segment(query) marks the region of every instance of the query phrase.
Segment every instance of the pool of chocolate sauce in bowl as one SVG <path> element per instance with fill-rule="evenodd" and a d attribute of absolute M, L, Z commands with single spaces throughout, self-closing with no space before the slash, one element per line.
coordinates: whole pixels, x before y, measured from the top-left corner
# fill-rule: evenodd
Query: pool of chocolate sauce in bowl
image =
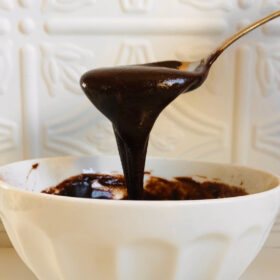
<path fill-rule="evenodd" d="M 145 200 L 189 200 L 212 199 L 240 196 L 248 194 L 244 188 L 231 186 L 222 183 L 206 181 L 202 182 L 198 182 L 189 177 L 176 177 L 172 180 L 168 180 L 163 178 L 150 176 L 146 182 L 143 190 L 142 199 Z M 43 191 L 43 193 L 65 196 L 85 198 L 102 199 L 124 200 L 128 199 L 127 191 L 123 175 L 113 175 L 101 174 L 82 174 L 71 177 L 58 184 L 57 186 L 51 187 Z"/>

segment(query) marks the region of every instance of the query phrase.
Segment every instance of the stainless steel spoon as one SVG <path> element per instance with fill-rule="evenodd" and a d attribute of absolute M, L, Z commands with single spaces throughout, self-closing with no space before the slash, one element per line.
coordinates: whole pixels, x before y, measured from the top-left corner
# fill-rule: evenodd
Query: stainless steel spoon
<path fill-rule="evenodd" d="M 277 11 L 251 24 L 240 31 L 229 38 L 218 48 L 210 55 L 208 57 L 198 61 L 192 62 L 181 62 L 181 65 L 177 68 L 180 70 L 184 70 L 190 72 L 201 72 L 206 70 L 206 68 L 209 72 L 209 69 L 216 60 L 230 45 L 243 36 L 248 33 L 267 22 L 275 18 L 280 16 L 280 10 Z"/>

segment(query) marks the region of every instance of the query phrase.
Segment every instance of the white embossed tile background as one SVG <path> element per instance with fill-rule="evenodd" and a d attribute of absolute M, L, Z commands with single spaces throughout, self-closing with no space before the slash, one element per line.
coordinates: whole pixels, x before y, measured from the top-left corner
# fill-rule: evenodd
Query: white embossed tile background
<path fill-rule="evenodd" d="M 80 89 L 78 82 L 80 75 L 87 70 L 97 67 L 138 63 L 170 59 L 195 60 L 210 52 L 228 36 L 252 21 L 280 8 L 280 0 L 94 0 L 0 0 L 0 164 L 28 158 L 70 154 L 74 155 L 89 154 L 117 154 L 117 149 L 110 123 L 91 105 Z M 148 153 L 154 155 L 246 164 L 280 173 L 280 20 L 276 20 L 259 29 L 237 43 L 218 60 L 204 86 L 194 92 L 181 96 L 162 113 L 152 133 Z M 270 247 L 280 246 L 279 221 L 268 243 Z M 7 244 L 2 237 L 1 244 Z"/>

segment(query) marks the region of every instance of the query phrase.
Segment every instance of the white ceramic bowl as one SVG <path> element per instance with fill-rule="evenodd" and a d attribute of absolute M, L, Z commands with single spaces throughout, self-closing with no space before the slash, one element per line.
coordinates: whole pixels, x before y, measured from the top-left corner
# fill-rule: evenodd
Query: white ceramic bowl
<path fill-rule="evenodd" d="M 121 171 L 119 159 L 115 157 L 90 157 L 86 158 L 64 157 L 18 162 L 0 168 L 0 175 L 3 180 L 0 185 L 0 211 L 4 225 L 15 248 L 23 260 L 40 280 L 179 280 L 237 280 L 260 250 L 269 233 L 279 208 L 280 200 L 279 178 L 271 174 L 248 168 L 221 164 L 193 162 L 182 160 L 148 159 L 146 170 L 152 170 L 154 175 L 163 177 L 204 175 L 209 179 L 216 178 L 223 182 L 238 186 L 242 183 L 251 195 L 231 198 L 191 201 L 113 201 L 63 197 L 43 194 L 39 192 L 47 187 L 52 186 L 69 176 L 83 172 L 102 172 Z M 39 165 L 37 169 L 32 170 L 31 166 L 38 161 Z"/>

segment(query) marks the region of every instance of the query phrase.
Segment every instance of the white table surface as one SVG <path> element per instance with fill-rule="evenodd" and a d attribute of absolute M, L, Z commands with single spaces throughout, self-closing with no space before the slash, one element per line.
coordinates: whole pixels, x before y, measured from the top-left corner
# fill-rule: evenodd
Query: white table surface
<path fill-rule="evenodd" d="M 262 250 L 262 251 L 253 263 L 249 268 L 245 274 L 240 280 L 280 280 L 280 249 L 274 249 L 266 248 Z M 19 258 L 14 250 L 10 248 L 0 248 L 0 280 L 35 280 L 37 279 L 26 267 Z"/>

